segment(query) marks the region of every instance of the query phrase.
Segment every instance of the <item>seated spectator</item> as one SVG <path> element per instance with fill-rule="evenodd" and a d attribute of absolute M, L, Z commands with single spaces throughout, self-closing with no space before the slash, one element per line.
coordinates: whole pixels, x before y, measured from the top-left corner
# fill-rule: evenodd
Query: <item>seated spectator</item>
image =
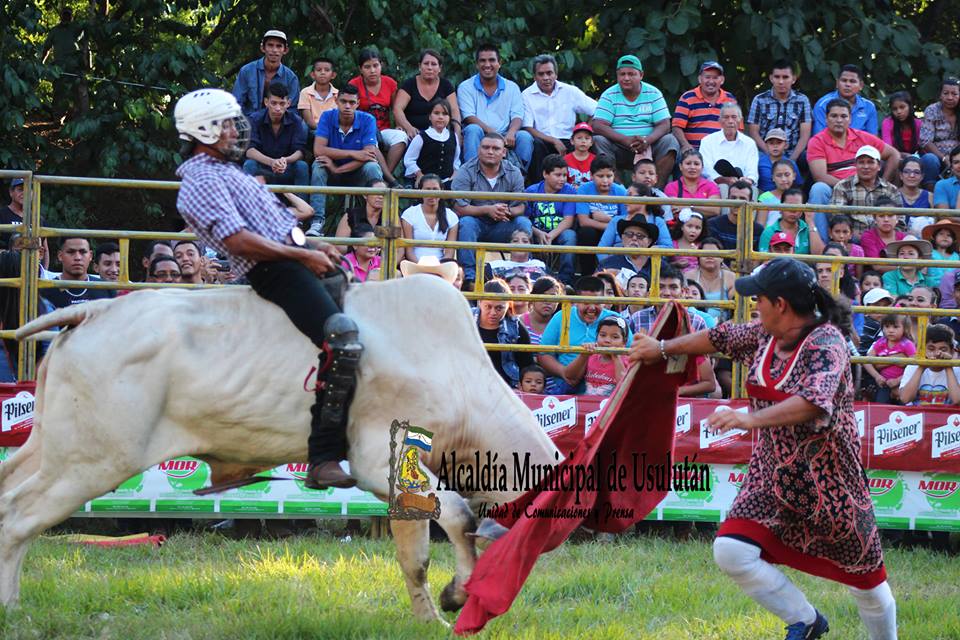
<path fill-rule="evenodd" d="M 312 62 L 310 76 L 314 82 L 300 91 L 297 107 L 301 117 L 307 126 L 310 137 L 314 134 L 323 112 L 337 108 L 336 99 L 339 90 L 332 84 L 337 75 L 334 64 L 330 58 L 318 57 Z"/>
<path fill-rule="evenodd" d="M 62 273 L 53 280 L 82 281 L 100 280 L 96 276 L 90 277 L 87 272 L 92 259 L 89 241 L 85 238 L 77 237 L 62 237 L 57 255 L 58 259 L 62 266 Z M 112 298 L 114 293 L 112 290 L 87 288 L 80 289 L 74 288 L 53 288 L 42 290 L 42 295 L 54 308 L 62 308 L 96 299 Z M 179 269 L 176 276 L 179 281 Z"/>
<path fill-rule="evenodd" d="M 356 110 L 359 103 L 358 90 L 354 85 L 347 85 L 337 95 L 337 109 L 325 111 L 320 118 L 314 141 L 314 160 L 310 186 L 361 186 L 372 180 L 384 180 L 377 158 L 377 135 L 375 119 L 368 113 Z M 325 214 L 326 196 L 320 192 L 310 195 L 310 204 L 315 211 L 314 219 L 306 235 L 315 236 L 322 235 Z"/>
<path fill-rule="evenodd" d="M 904 315 L 888 314 L 881 319 L 882 336 L 871 345 L 867 352 L 867 357 L 901 357 L 912 358 L 916 353 L 916 347 L 908 330 L 909 323 Z M 872 378 L 873 384 L 868 384 L 865 390 L 872 397 L 872 401 L 886 404 L 899 402 L 899 388 L 904 367 L 899 365 L 879 366 L 878 368 L 871 364 L 863 364 L 863 370 Z"/>
<path fill-rule="evenodd" d="M 707 219 L 707 227 L 709 235 L 720 240 L 724 249 L 736 249 L 738 245 L 737 220 L 740 211 L 739 207 L 730 207 L 726 214 Z M 727 199 L 750 202 L 752 194 L 752 187 L 747 181 L 737 181 L 729 187 Z M 753 225 L 753 245 L 756 250 L 760 238 L 764 228 L 754 220 Z"/>
<path fill-rule="evenodd" d="M 922 178 L 922 166 L 919 158 L 913 155 L 902 158 L 900 165 L 900 193 L 899 206 L 906 208 L 933 208 L 933 196 L 931 192 L 921 187 Z M 919 235 L 924 227 L 935 222 L 934 217 L 907 215 L 907 230 L 914 235 Z"/>
<path fill-rule="evenodd" d="M 957 117 L 960 100 L 960 80 L 948 76 L 941 84 L 939 100 L 925 108 L 919 136 L 919 147 L 925 152 L 922 157 L 925 186 L 933 185 L 947 169 L 950 162 L 951 150 L 960 145 L 960 122 Z"/>
<path fill-rule="evenodd" d="M 641 158 L 635 163 L 631 182 L 649 187 L 655 196 L 663 198 L 667 197 L 663 190 L 657 187 L 658 179 L 656 165 L 652 159 Z M 662 216 L 665 221 L 669 222 L 674 219 L 673 211 L 670 205 L 662 204 L 661 207 L 663 214 Z"/>
<path fill-rule="evenodd" d="M 547 325 L 556 312 L 559 305 L 557 302 L 545 301 L 536 301 L 529 304 L 526 312 L 520 315 L 520 319 L 526 328 L 530 336 L 531 344 L 540 344 L 541 336 Z M 542 276 L 534 280 L 530 293 L 534 295 L 550 295 L 555 296 L 563 294 L 562 286 L 556 279 L 550 276 Z"/>
<path fill-rule="evenodd" d="M 455 88 L 451 82 L 442 75 L 443 59 L 438 51 L 431 49 L 421 51 L 418 68 L 418 74 L 405 80 L 399 88 L 395 97 L 393 107 L 394 120 L 398 128 L 402 129 L 411 140 L 416 138 L 419 132 L 428 130 L 432 127 L 431 115 L 440 101 L 444 101 L 447 106 L 447 114 L 458 141 L 462 140 L 461 116 Z"/>
<path fill-rule="evenodd" d="M 902 157 L 916 154 L 920 149 L 919 139 L 921 126 L 921 120 L 916 118 L 913 98 L 908 91 L 897 91 L 889 96 L 888 101 L 890 115 L 884 118 L 881 127 L 881 137 L 884 142 L 892 146 L 900 152 Z"/>
<path fill-rule="evenodd" d="M 960 144 L 951 150 L 948 155 L 952 175 L 944 179 L 937 181 L 934 191 L 934 207 L 948 209 L 960 209 Z"/>
<path fill-rule="evenodd" d="M 352 245 L 343 257 L 341 265 L 344 270 L 352 274 L 354 279 L 361 283 L 366 282 L 370 271 L 381 268 L 380 247 L 372 246 Z M 373 227 L 365 223 L 358 223 L 353 227 L 350 238 L 370 240 L 375 237 Z"/>
<path fill-rule="evenodd" d="M 593 274 L 604 282 L 604 297 L 610 298 L 619 297 L 623 297 L 623 292 L 618 282 L 617 274 L 610 271 L 599 271 Z M 618 315 L 622 313 L 622 305 L 606 302 L 601 304 L 602 308 L 615 311 Z"/>
<path fill-rule="evenodd" d="M 546 374 L 543 368 L 536 364 L 533 364 L 523 368 L 520 372 L 520 382 L 518 386 L 518 390 L 524 393 L 539 394 L 544 394 L 546 385 Z"/>
<path fill-rule="evenodd" d="M 885 272 L 882 277 L 883 287 L 895 296 L 907 294 L 916 286 L 929 286 L 928 279 L 924 272 L 925 268 L 913 266 L 900 266 L 894 270 Z M 893 257 L 904 260 L 930 259 L 932 248 L 931 244 L 925 240 L 920 240 L 912 236 L 907 236 L 902 240 L 888 243 L 885 249 L 888 257 Z"/>
<path fill-rule="evenodd" d="M 407 208 L 401 215 L 401 226 L 405 238 L 416 240 L 438 240 L 457 241 L 458 235 L 459 217 L 443 202 L 438 193 L 438 197 L 425 197 L 421 203 Z M 455 253 L 453 248 L 444 249 L 433 247 L 408 247 L 404 249 L 407 260 L 416 261 L 427 254 L 439 258 L 453 258 Z M 441 192 L 442 188 L 440 177 L 434 174 L 426 174 L 421 177 L 417 189 Z"/>
<path fill-rule="evenodd" d="M 352 237 L 353 232 L 357 225 L 364 224 L 374 228 L 382 224 L 384 197 L 381 193 L 363 195 L 364 206 L 353 207 L 346 210 L 340 218 L 334 236 L 344 238 Z M 369 181 L 363 186 L 373 189 L 383 189 L 388 186 L 383 179 L 377 178 Z"/>
<path fill-rule="evenodd" d="M 719 188 L 715 182 L 704 177 L 703 157 L 699 151 L 691 149 L 681 153 L 680 168 L 681 177 L 677 180 L 670 182 L 663 187 L 663 191 L 668 198 L 708 199 L 720 199 L 720 193 Z M 708 218 L 720 215 L 720 208 L 711 206 L 694 206 L 692 208 Z"/>
<path fill-rule="evenodd" d="M 897 256 L 886 253 L 886 246 L 893 242 L 903 240 L 907 235 L 896 229 L 897 215 L 892 214 L 875 214 L 873 226 L 864 231 L 860 237 L 859 243 L 863 250 L 865 257 L 891 258 Z M 893 267 L 886 265 L 875 265 L 874 269 L 882 273 L 892 270 Z"/>
<path fill-rule="evenodd" d="M 960 405 L 960 367 L 929 367 L 914 365 L 907 365 L 901 378 L 899 393 L 901 402 L 906 405 L 922 406 L 937 405 Z M 945 325 L 931 325 L 926 332 L 925 357 L 930 360 L 951 360 L 956 358 L 955 335 L 952 329 Z"/>
<path fill-rule="evenodd" d="M 850 257 L 865 257 L 863 249 L 861 246 L 851 241 L 853 225 L 852 219 L 848 216 L 844 215 L 832 215 L 829 221 L 829 239 L 831 243 L 839 244 Z M 863 270 L 863 265 L 858 265 L 850 264 L 846 266 L 848 274 L 854 277 L 859 277 Z M 879 273 L 878 275 L 876 286 L 880 286 Z"/>
<path fill-rule="evenodd" d="M 378 160 L 384 179 L 392 186 L 396 181 L 393 176 L 396 167 L 404 156 L 408 139 L 407 135 L 402 129 L 393 127 L 391 117 L 398 88 L 396 80 L 382 73 L 382 65 L 379 51 L 374 47 L 368 47 L 361 50 L 358 57 L 359 74 L 350 80 L 349 84 L 357 88 L 359 101 L 359 110 L 371 115 L 376 119 Z"/>
<path fill-rule="evenodd" d="M 148 272 L 146 281 L 153 283 L 161 283 L 168 284 L 181 282 L 181 272 L 178 264 L 173 257 L 165 255 L 159 255 L 151 261 Z"/>
<path fill-rule="evenodd" d="M 116 242 L 104 242 L 98 244 L 94 253 L 93 268 L 94 273 L 102 280 L 107 281 L 118 281 L 121 267 L 121 258 L 119 246 Z"/>
<path fill-rule="evenodd" d="M 577 123 L 573 128 L 571 142 L 574 150 L 565 155 L 564 159 L 568 166 L 568 182 L 575 190 L 592 179 L 590 168 L 592 163 L 596 156 L 591 150 L 593 143 L 593 128 L 587 123 Z"/>
<path fill-rule="evenodd" d="M 860 286 L 861 294 L 865 294 L 874 288 L 882 288 L 882 273 L 872 269 L 866 269 L 860 277 Z"/>
<path fill-rule="evenodd" d="M 299 96 L 300 91 L 298 75 L 282 63 L 282 59 L 289 51 L 286 34 L 281 31 L 272 29 L 265 32 L 259 47 L 264 57 L 241 66 L 232 91 L 244 115 L 249 117 L 252 113 L 262 108 L 265 87 L 275 81 L 281 83 L 286 87 L 288 96 Z"/>
<path fill-rule="evenodd" d="M 248 175 L 263 176 L 268 183 L 307 185 L 309 180 L 307 163 L 303 160 L 307 134 L 306 125 L 296 112 L 288 109 L 290 103 L 285 86 L 279 82 L 272 82 L 263 101 L 264 108 L 250 115 L 250 145 L 247 149 L 243 169 Z"/>
<path fill-rule="evenodd" d="M 672 132 L 679 145 L 681 152 L 689 148 L 699 149 L 702 138 L 721 129 L 720 121 L 721 117 L 720 108 L 725 103 L 736 103 L 736 97 L 722 88 L 725 79 L 723 66 L 715 61 L 708 61 L 701 64 L 698 76 L 698 86 L 682 94 L 676 104 L 672 124 Z"/>
<path fill-rule="evenodd" d="M 625 297 L 632 298 L 643 298 L 647 296 L 649 287 L 649 279 L 647 275 L 643 274 L 636 274 L 628 278 L 625 290 Z M 647 305 L 639 305 L 629 304 L 621 313 L 621 317 L 628 319 L 633 314 L 644 308 Z"/>
<path fill-rule="evenodd" d="M 848 105 L 848 110 L 851 114 L 849 126 L 854 129 L 866 132 L 876 137 L 879 133 L 879 125 L 876 106 L 873 102 L 860 95 L 864 85 L 863 74 L 858 66 L 850 64 L 842 65 L 837 81 L 837 89 L 830 92 L 818 99 L 813 109 L 813 134 L 815 135 L 829 127 L 829 112 L 831 103 L 841 100 Z"/>
<path fill-rule="evenodd" d="M 457 262 L 455 258 L 443 258 L 439 260 L 440 265 L 444 266 L 448 264 L 454 264 L 456 268 L 451 283 L 458 291 L 463 289 L 463 285 L 465 278 L 464 270 Z M 431 260 L 436 258 L 425 257 L 424 260 Z"/>
<path fill-rule="evenodd" d="M 525 206 L 526 215 L 531 219 L 534 243 L 542 245 L 576 246 L 577 236 L 573 226 L 576 219 L 576 203 L 546 200 L 544 201 L 526 201 Z M 549 154 L 541 162 L 543 180 L 526 188 L 526 193 L 560 194 L 573 195 L 577 192 L 567 181 L 568 169 L 566 162 L 559 154 Z M 570 253 L 552 254 L 552 264 L 559 264 L 558 276 L 565 283 L 573 283 L 575 254 Z"/>
<path fill-rule="evenodd" d="M 674 226 L 672 233 L 674 249 L 698 250 L 705 235 L 705 220 L 702 214 L 685 207 L 680 212 L 678 217 L 679 225 Z M 673 257 L 673 264 L 683 272 L 698 267 L 697 257 L 693 255 Z"/>
<path fill-rule="evenodd" d="M 683 296 L 684 299 L 701 301 L 705 299 L 705 294 L 701 286 L 696 281 L 685 281 Z M 717 319 L 697 307 L 687 305 L 686 309 L 690 314 L 699 316 L 704 322 L 707 328 L 713 328 L 717 323 Z"/>
<path fill-rule="evenodd" d="M 960 239 L 960 224 L 949 219 L 944 218 L 922 229 L 922 238 L 932 244 L 931 259 L 947 261 L 960 261 L 960 253 L 958 253 L 958 239 Z M 943 276 L 950 268 L 940 268 L 927 267 L 927 281 L 930 287 L 938 287 Z"/>
<path fill-rule="evenodd" d="M 788 191 L 800 194 L 800 204 L 802 204 L 802 191 L 795 186 L 797 174 L 794 165 L 786 160 L 778 160 L 774 165 L 772 171 L 774 185 L 772 189 L 761 193 L 757 202 L 768 204 L 779 204 L 783 202 L 784 194 Z M 776 223 L 780 216 L 780 210 L 763 210 L 757 212 L 756 221 L 765 226 Z"/>
<path fill-rule="evenodd" d="M 685 279 L 680 272 L 665 262 L 661 265 L 659 285 L 659 297 L 666 300 L 682 300 L 684 296 Z M 642 331 L 649 334 L 654 326 L 659 310 L 657 306 L 653 306 L 640 310 L 629 318 L 629 326 L 633 332 Z M 694 314 L 690 318 L 692 331 L 697 332 L 706 328 L 706 324 L 702 318 Z"/>
<path fill-rule="evenodd" d="M 941 317 L 932 318 L 934 322 L 948 326 L 954 331 L 955 335 L 960 331 L 960 317 L 955 316 L 949 317 Z M 937 291 L 939 295 L 940 301 L 938 305 L 939 308 L 946 308 L 943 299 L 943 289 L 948 278 L 944 277 L 941 281 L 940 287 Z M 960 283 L 951 279 L 952 285 L 952 291 L 951 298 L 954 302 L 960 294 Z M 951 276 L 956 272 L 947 272 Z"/>
<path fill-rule="evenodd" d="M 650 157 L 656 162 L 661 188 L 673 170 L 679 150 L 678 142 L 671 133 L 670 113 L 662 94 L 659 89 L 643 81 L 644 74 L 642 64 L 635 55 L 623 55 L 617 61 L 617 84 L 605 90 L 601 96 L 592 122 L 596 154 L 613 157 L 618 168 L 632 168 L 639 157 Z"/>
<path fill-rule="evenodd" d="M 764 229 L 760 237 L 759 246 L 759 251 L 768 251 L 770 247 L 770 239 L 778 232 L 787 232 L 794 240 L 795 253 L 819 255 L 823 253 L 824 244 L 818 233 L 814 232 L 816 228 L 813 223 L 814 212 L 803 212 L 795 210 L 783 210 L 778 220 Z"/>
<path fill-rule="evenodd" d="M 428 116 L 429 125 L 412 137 L 404 155 L 404 174 L 409 180 L 417 181 L 425 174 L 432 174 L 440 176 L 443 187 L 448 186 L 456 170 L 460 165 L 461 150 L 452 125 L 452 105 L 444 99 L 440 98 L 431 103 L 431 110 Z"/>
<path fill-rule="evenodd" d="M 880 153 L 874 146 L 864 145 L 855 152 L 856 173 L 839 181 L 834 185 L 830 204 L 857 207 L 880 206 L 876 203 L 883 198 L 895 203 L 899 198 L 899 192 L 895 186 L 880 177 Z M 856 213 L 852 215 L 855 224 L 854 233 L 858 234 L 868 227 L 870 222 L 869 215 Z M 827 214 L 817 214 L 816 224 L 818 228 L 822 225 L 826 231 L 829 227 Z"/>
<path fill-rule="evenodd" d="M 457 89 L 457 99 L 463 119 L 464 163 L 476 159 L 485 134 L 498 133 L 504 141 L 508 159 L 526 172 L 532 156 L 533 138 L 529 132 L 521 130 L 524 113 L 523 99 L 518 85 L 500 75 L 501 59 L 497 45 L 486 43 L 477 48 L 475 57 L 478 73 L 460 83 Z"/>
<path fill-rule="evenodd" d="M 817 263 L 817 272 L 818 276 L 824 275 L 825 279 L 820 285 L 827 290 L 833 292 L 833 283 L 836 276 L 838 293 L 852 300 L 856 298 L 858 294 L 857 280 L 840 264 L 834 276 L 833 263 L 827 263 Z M 841 243 L 829 242 L 824 247 L 820 254 L 841 257 L 848 257 L 849 253 Z M 826 266 L 826 273 L 821 272 L 822 266 Z"/>
<path fill-rule="evenodd" d="M 616 317 L 616 313 L 601 308 L 599 304 L 587 302 L 579 302 L 574 304 L 570 314 L 569 333 L 569 346 L 577 346 L 591 342 L 596 342 L 599 322 L 608 317 Z M 563 378 L 565 367 L 577 357 L 574 353 L 559 353 L 557 354 L 539 354 L 538 361 L 549 375 Z M 576 296 L 602 296 L 604 288 L 603 282 L 598 278 L 591 276 L 584 276 L 579 279 L 575 285 Z M 556 313 L 548 324 L 542 336 L 541 344 L 555 346 L 560 344 L 562 314 Z M 556 393 L 576 393 L 582 385 L 572 387 L 564 382 Z M 632 332 L 628 331 L 627 343 L 632 342 Z"/>
<path fill-rule="evenodd" d="M 656 226 L 658 230 L 658 237 L 653 245 L 665 248 L 674 248 L 669 229 L 663 218 L 662 206 L 654 204 L 631 203 L 626 205 L 626 215 L 615 215 L 608 224 L 598 244 L 601 247 L 614 247 L 623 246 L 622 240 L 617 230 L 617 222 L 622 219 L 629 219 L 640 218 Z M 647 198 L 657 197 L 651 188 L 640 184 L 631 184 L 627 191 L 628 196 Z M 602 254 L 597 257 L 601 262 L 609 256 Z"/>
<path fill-rule="evenodd" d="M 863 325 L 860 331 L 858 350 L 860 356 L 865 356 L 871 346 L 881 334 L 882 330 L 881 321 L 885 314 L 866 314 Z M 891 307 L 894 303 L 894 297 L 878 284 L 862 293 L 862 302 L 863 306 L 880 307 Z M 879 274 L 873 271 L 870 277 L 879 281 Z M 865 275 L 862 286 L 866 286 L 867 276 Z"/>
<path fill-rule="evenodd" d="M 528 236 L 532 235 L 532 223 L 525 214 L 525 205 L 521 201 L 476 199 L 457 199 L 453 210 L 460 216 L 459 240 L 466 242 L 506 242 L 515 230 L 524 230 Z M 504 137 L 495 131 L 483 135 L 478 156 L 465 162 L 456 173 L 451 185 L 453 191 L 491 192 L 509 194 L 523 191 L 523 176 L 518 168 L 505 159 L 506 151 Z M 464 269 L 467 282 L 475 279 L 475 256 L 472 250 L 461 249 L 458 253 L 459 262 Z"/>
<path fill-rule="evenodd" d="M 576 202 L 576 208 L 578 225 L 577 234 L 577 244 L 581 246 L 597 246 L 608 225 L 613 218 L 626 216 L 627 205 L 622 203 L 598 202 Z M 612 156 L 598 155 L 591 164 L 592 181 L 582 184 L 578 190 L 577 195 L 623 196 L 627 195 L 626 189 L 615 181 L 615 165 Z M 591 271 L 595 260 L 593 256 L 583 255 L 581 259 L 581 271 Z"/>
<path fill-rule="evenodd" d="M 205 277 L 205 262 L 203 252 L 199 244 L 195 241 L 187 240 L 177 242 L 174 248 L 174 257 L 179 267 L 181 276 L 180 281 L 184 283 L 197 284 L 203 284 Z"/>
<path fill-rule="evenodd" d="M 655 244 L 659 235 L 659 230 L 656 225 L 646 222 L 644 218 L 624 218 L 619 219 L 616 223 L 617 231 L 621 238 L 623 248 L 649 248 Z M 599 269 L 604 270 L 612 270 L 618 272 L 625 269 L 637 274 L 650 274 L 650 255 L 631 255 L 619 254 L 609 256 L 600 262 Z"/>
<path fill-rule="evenodd" d="M 787 232 L 776 232 L 771 238 L 769 252 L 777 254 L 792 254 L 796 253 L 795 248 L 795 241 L 793 236 Z M 752 273 L 757 273 L 763 266 L 762 262 Z"/>
<path fill-rule="evenodd" d="M 507 259 L 489 261 L 485 266 L 485 275 L 486 279 L 501 278 L 505 280 L 515 273 L 523 273 L 533 280 L 548 274 L 546 265 L 543 261 L 533 258 L 528 250 L 521 248 L 531 244 L 531 233 L 523 229 L 518 229 L 513 232 L 509 240 L 511 244 L 516 245 L 517 249 L 510 252 Z"/>
<path fill-rule="evenodd" d="M 530 295 L 532 288 L 532 282 L 530 277 L 524 271 L 515 271 L 507 274 L 504 279 L 507 283 L 511 293 L 518 295 Z M 512 303 L 512 309 L 514 316 L 521 317 L 528 312 L 529 304 L 527 301 L 514 300 Z"/>
<path fill-rule="evenodd" d="M 484 343 L 495 344 L 531 344 L 529 335 L 526 329 L 513 314 L 511 301 L 505 300 L 482 300 L 472 309 L 481 339 Z M 500 376 L 512 389 L 519 385 L 520 371 L 534 363 L 534 354 L 528 352 L 500 351 L 487 351 L 492 363 Z M 498 278 L 485 282 L 484 293 L 510 294 L 508 286 L 503 280 Z"/>
<path fill-rule="evenodd" d="M 747 119 L 749 134 L 757 144 L 758 150 L 772 156 L 771 150 L 765 140 L 772 130 L 781 129 L 786 135 L 786 146 L 784 154 L 796 163 L 805 151 L 811 134 L 812 118 L 812 111 L 809 99 L 803 94 L 793 89 L 798 78 L 793 61 L 781 59 L 774 62 L 769 77 L 771 88 L 757 95 L 753 98 Z"/>
<path fill-rule="evenodd" d="M 735 274 L 727 268 L 722 259 L 717 257 L 698 256 L 696 267 L 683 273 L 688 280 L 699 284 L 704 293 L 703 298 L 708 301 L 724 301 L 734 299 L 734 282 L 736 278 Z M 718 239 L 711 237 L 707 237 L 702 240 L 700 249 L 705 250 L 719 250 L 723 248 Z M 708 307 L 705 311 L 719 321 L 723 321 L 729 318 L 730 314 L 728 310 L 712 307 Z"/>
<path fill-rule="evenodd" d="M 149 267 L 153 260 L 159 255 L 165 255 L 173 257 L 173 249 L 169 240 L 153 240 L 148 243 L 145 249 L 141 262 L 142 267 L 145 274 L 149 273 Z"/>
<path fill-rule="evenodd" d="M 795 161 L 786 154 L 787 149 L 786 134 L 784 130 L 779 128 L 773 128 L 766 135 L 765 143 L 766 151 L 759 152 L 758 165 L 758 188 L 761 193 L 772 191 L 780 187 L 777 183 L 774 173 L 775 166 L 779 163 L 788 163 L 793 172 L 793 182 L 786 188 L 803 186 L 803 178 Z"/>
<path fill-rule="evenodd" d="M 585 395 L 600 396 L 605 397 L 611 395 L 616 386 L 624 376 L 630 363 L 628 356 L 604 353 L 588 352 L 578 354 L 564 369 L 564 380 L 570 387 L 577 387 L 583 380 Z M 598 324 L 596 343 L 582 343 L 582 347 L 591 351 L 606 348 L 625 348 L 628 331 L 626 321 L 617 315 L 600 320 Z"/>
<path fill-rule="evenodd" d="M 699 148 L 703 161 L 703 176 L 717 183 L 729 185 L 742 180 L 754 186 L 758 180 L 758 152 L 756 144 L 750 137 L 741 131 L 743 118 L 740 106 L 735 102 L 727 102 L 720 106 L 720 117 L 721 129 L 704 137 L 701 141 Z"/>

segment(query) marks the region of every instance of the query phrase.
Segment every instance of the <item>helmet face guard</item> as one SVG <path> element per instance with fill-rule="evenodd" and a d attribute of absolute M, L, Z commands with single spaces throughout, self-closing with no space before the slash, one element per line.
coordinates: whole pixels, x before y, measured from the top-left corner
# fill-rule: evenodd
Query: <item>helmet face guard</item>
<path fill-rule="evenodd" d="M 236 162 L 242 162 L 249 147 L 251 138 L 251 127 L 249 121 L 243 114 L 225 120 L 230 121 L 237 134 L 236 140 L 231 142 L 225 149 L 219 149 L 229 161 Z M 223 132 L 223 123 L 220 128 Z"/>

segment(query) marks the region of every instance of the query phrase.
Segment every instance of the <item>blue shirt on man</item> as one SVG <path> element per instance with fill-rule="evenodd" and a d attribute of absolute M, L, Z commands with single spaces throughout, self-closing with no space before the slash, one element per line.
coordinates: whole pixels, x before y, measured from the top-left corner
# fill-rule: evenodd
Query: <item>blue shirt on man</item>
<path fill-rule="evenodd" d="M 339 120 L 340 116 L 339 109 L 331 109 L 326 111 L 321 115 L 315 134 L 317 138 L 326 138 L 328 147 L 341 150 L 358 151 L 368 146 L 377 146 L 377 135 L 376 120 L 371 114 L 361 111 L 355 111 L 354 121 L 349 130 L 345 133 L 341 130 Z M 348 159 L 335 160 L 335 164 L 340 165 L 347 163 Z"/>
<path fill-rule="evenodd" d="M 876 107 L 874 103 L 858 94 L 851 109 L 850 128 L 865 131 L 875 136 L 879 136 L 879 125 Z M 832 100 L 840 98 L 838 91 L 834 90 L 821 97 L 816 103 L 813 109 L 813 123 L 812 136 L 826 128 L 826 105 Z"/>
<path fill-rule="evenodd" d="M 502 134 L 506 133 L 513 118 L 524 118 L 524 107 L 521 93 L 517 83 L 497 75 L 498 87 L 492 96 L 488 96 L 482 86 L 479 73 L 460 83 L 457 89 L 457 98 L 462 120 L 472 116 L 477 118 L 491 128 Z"/>
<path fill-rule="evenodd" d="M 288 156 L 305 148 L 307 136 L 306 125 L 299 115 L 289 110 L 285 112 L 281 120 L 279 132 L 275 134 L 267 109 L 261 109 L 250 116 L 251 128 L 250 147 L 256 149 L 267 156 L 274 159 Z"/>
<path fill-rule="evenodd" d="M 264 57 L 250 62 L 241 67 L 234 85 L 232 93 L 240 105 L 243 114 L 248 116 L 263 107 L 266 73 L 264 62 Z M 299 81 L 295 73 L 289 68 L 281 64 L 271 82 L 282 82 L 287 89 L 290 100 L 295 104 L 299 97 L 300 89 Z"/>
<path fill-rule="evenodd" d="M 933 201 L 935 207 L 942 204 L 952 209 L 957 207 L 958 194 L 960 196 L 960 180 L 955 175 L 948 178 L 939 180 L 935 185 Z"/>

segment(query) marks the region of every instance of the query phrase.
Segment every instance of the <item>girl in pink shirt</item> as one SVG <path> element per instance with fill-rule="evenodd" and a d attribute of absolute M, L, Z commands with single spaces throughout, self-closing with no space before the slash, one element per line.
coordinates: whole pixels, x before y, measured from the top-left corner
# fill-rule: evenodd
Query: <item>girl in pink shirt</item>
<path fill-rule="evenodd" d="M 583 379 L 585 383 L 585 395 L 607 396 L 611 395 L 618 382 L 624 377 L 629 361 L 628 356 L 596 353 L 580 353 L 564 370 L 564 380 L 573 387 Z M 597 343 L 585 343 L 580 346 L 590 350 L 597 348 L 622 348 L 626 346 L 627 330 L 626 320 L 618 316 L 609 316 L 598 324 Z"/>
<path fill-rule="evenodd" d="M 371 271 L 381 268 L 380 247 L 353 246 L 349 252 L 342 259 L 342 267 L 353 275 L 354 279 L 361 283 L 366 281 Z M 355 226 L 351 236 L 353 238 L 370 239 L 374 238 L 374 230 L 369 224 L 361 223 Z"/>
<path fill-rule="evenodd" d="M 884 118 L 881 127 L 881 136 L 884 142 L 892 146 L 902 153 L 907 155 L 919 153 L 920 149 L 920 135 L 921 121 L 915 117 L 915 110 L 912 96 L 907 91 L 898 91 L 889 96 L 889 106 L 891 115 Z"/>
<path fill-rule="evenodd" d="M 881 321 L 883 339 L 876 340 L 871 346 L 867 353 L 868 357 L 913 357 L 916 353 L 916 347 L 909 332 L 908 323 L 905 316 L 894 314 L 887 314 Z M 874 402 L 885 403 L 897 402 L 899 398 L 898 389 L 905 367 L 898 365 L 880 366 L 879 370 L 873 365 L 864 363 L 864 370 L 874 379 L 876 390 L 874 397 Z"/>

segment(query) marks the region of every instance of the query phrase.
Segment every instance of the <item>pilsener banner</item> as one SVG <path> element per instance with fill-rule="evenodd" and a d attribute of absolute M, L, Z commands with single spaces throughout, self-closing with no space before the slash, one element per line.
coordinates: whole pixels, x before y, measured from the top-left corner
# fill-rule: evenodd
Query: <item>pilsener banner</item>
<path fill-rule="evenodd" d="M 858 403 L 855 413 L 862 439 L 862 454 L 879 523 L 884 528 L 960 531 L 960 408 L 898 407 Z M 304 488 L 305 463 L 279 465 L 267 474 L 289 480 L 259 483 L 213 496 L 195 496 L 192 491 L 209 485 L 210 468 L 205 462 L 188 457 L 165 461 L 124 482 L 113 492 L 85 504 L 79 515 L 127 514 L 131 517 L 150 514 L 172 517 L 265 517 L 298 518 L 387 516 L 387 505 L 369 493 L 356 489 L 316 491 Z M 719 406 L 745 411 L 747 402 L 692 399 L 678 403 L 675 461 L 702 464 L 709 486 L 696 490 L 672 491 L 648 518 L 662 521 L 722 521 L 743 481 L 756 434 L 735 431 L 720 435 L 711 432 L 704 419 Z M 542 427 L 564 453 L 572 449 L 596 421 L 605 404 L 605 398 L 586 396 L 541 396 L 524 394 L 520 395 Z M 29 434 L 33 418 L 33 384 L 0 385 L 0 465 Z"/>

